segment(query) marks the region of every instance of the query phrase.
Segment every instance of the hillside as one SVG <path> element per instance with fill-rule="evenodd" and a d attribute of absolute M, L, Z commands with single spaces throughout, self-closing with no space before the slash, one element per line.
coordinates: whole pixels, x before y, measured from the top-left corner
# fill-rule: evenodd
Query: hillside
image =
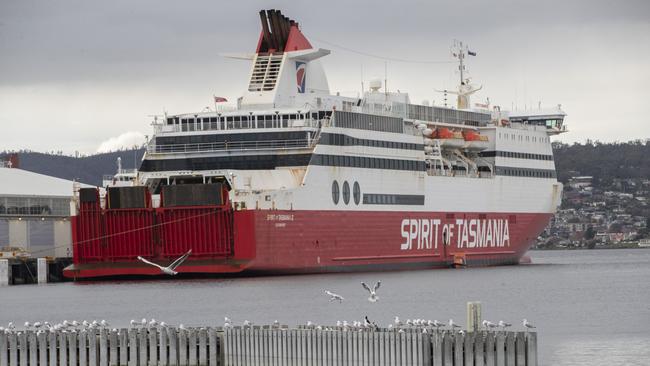
<path fill-rule="evenodd" d="M 638 141 L 619 143 L 604 143 L 587 141 L 583 144 L 577 143 L 571 144 L 553 143 L 554 157 L 559 180 L 566 183 L 571 176 L 593 176 L 594 185 L 606 187 L 612 184 L 615 179 L 650 179 L 650 141 Z"/>
<path fill-rule="evenodd" d="M 119 156 L 122 162 L 122 167 L 126 169 L 134 168 L 134 161 L 139 165 L 145 149 L 138 149 L 136 150 L 128 150 L 77 157 L 55 154 L 48 154 L 36 152 L 18 152 L 19 162 L 19 167 L 22 169 L 60 178 L 71 180 L 75 179 L 83 183 L 95 185 L 101 185 L 102 181 L 102 176 L 108 174 L 115 174 L 117 169 L 116 161 Z M 9 154 L 9 152 L 0 153 L 0 160 L 2 160 Z"/>

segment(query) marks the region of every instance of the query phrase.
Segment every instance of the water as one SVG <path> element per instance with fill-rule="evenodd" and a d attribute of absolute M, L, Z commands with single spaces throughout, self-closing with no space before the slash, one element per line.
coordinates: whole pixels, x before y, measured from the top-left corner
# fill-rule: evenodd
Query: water
<path fill-rule="evenodd" d="M 313 322 L 332 324 L 339 320 L 362 320 L 365 315 L 380 324 L 388 324 L 396 314 L 402 318 L 449 319 L 464 324 L 466 301 L 480 300 L 483 304 L 483 317 L 495 321 L 502 319 L 510 321 L 521 330 L 521 319 L 526 318 L 538 327 L 541 365 L 650 365 L 650 250 L 596 250 L 592 251 L 571 251 L 531 252 L 533 265 L 375 273 L 264 277 L 229 279 L 187 280 L 169 280 L 75 283 L 15 286 L 0 288 L 0 323 L 46 320 L 59 322 L 65 319 L 107 319 L 114 327 L 126 326 L 131 319 L 155 318 L 171 324 L 200 325 L 223 325 L 223 316 L 229 316 L 237 324 L 247 319 L 259 324 L 269 323 L 276 319 L 286 324 Z M 367 294 L 360 285 L 361 281 L 371 282 L 382 280 L 378 302 L 373 304 L 366 300 Z M 341 294 L 345 299 L 344 303 L 328 302 L 325 289 Z"/>

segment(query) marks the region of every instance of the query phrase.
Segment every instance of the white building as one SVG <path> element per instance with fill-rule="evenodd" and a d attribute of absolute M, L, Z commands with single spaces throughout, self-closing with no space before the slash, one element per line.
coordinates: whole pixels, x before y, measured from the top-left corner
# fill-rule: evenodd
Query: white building
<path fill-rule="evenodd" d="M 53 256 L 58 257 L 68 257 L 72 256 L 71 240 L 70 203 L 73 193 L 73 182 L 20 169 L 5 167 L 0 167 L 0 248 L 20 248 L 35 257 Z"/>

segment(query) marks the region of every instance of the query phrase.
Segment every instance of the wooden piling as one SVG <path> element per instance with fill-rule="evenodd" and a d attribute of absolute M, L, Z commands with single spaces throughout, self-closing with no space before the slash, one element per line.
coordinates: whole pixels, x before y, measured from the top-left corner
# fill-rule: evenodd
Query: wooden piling
<path fill-rule="evenodd" d="M 38 365 L 39 360 L 38 357 L 38 342 L 37 335 L 34 331 L 29 331 L 28 333 L 29 351 L 29 364 L 32 365 Z M 75 364 L 76 366 L 76 361 Z"/>
<path fill-rule="evenodd" d="M 58 333 L 58 343 L 59 361 L 59 365 L 67 365 L 68 363 L 67 353 L 68 349 L 67 344 L 67 338 L 66 333 L 60 332 L 62 333 Z"/>
<path fill-rule="evenodd" d="M 498 366 L 506 366 L 505 353 L 505 334 L 506 333 L 500 332 L 496 335 L 495 344 L 496 351 L 495 358 L 495 365 Z"/>
<path fill-rule="evenodd" d="M 77 334 L 76 332 L 72 332 L 67 334 L 68 353 L 68 357 L 69 365 L 75 366 L 78 365 L 78 352 L 79 346 L 77 340 Z"/>
<path fill-rule="evenodd" d="M 128 336 L 129 338 L 128 330 L 124 328 L 121 328 L 118 335 L 119 347 L 119 366 L 128 366 Z"/>
<path fill-rule="evenodd" d="M 178 340 L 178 334 L 176 329 L 169 329 L 167 333 L 168 337 L 169 349 L 169 366 L 178 366 L 179 362 L 178 353 L 179 355 L 178 349 L 179 345 Z"/>
<path fill-rule="evenodd" d="M 158 341 L 158 332 L 156 328 L 151 328 L 148 333 L 148 344 L 149 348 L 148 355 L 148 366 L 158 366 L 158 350 L 159 346 Z"/>
<path fill-rule="evenodd" d="M 99 362 L 99 357 L 98 343 L 97 334 L 95 330 L 90 330 L 87 335 L 88 335 L 88 366 L 97 366 Z M 50 366 L 55 366 L 54 364 Z"/>
<path fill-rule="evenodd" d="M 517 332 L 515 338 L 516 348 L 515 346 L 516 352 L 516 366 L 526 366 L 526 351 L 525 338 L 526 336 L 524 332 Z"/>
<path fill-rule="evenodd" d="M 58 364 L 57 343 L 57 334 L 54 332 L 49 332 L 48 335 L 49 355 L 48 364 L 51 366 L 57 366 Z"/>
<path fill-rule="evenodd" d="M 79 366 L 88 366 L 88 349 L 87 345 L 88 341 L 87 335 L 85 331 L 81 331 L 78 335 L 79 349 Z M 41 350 L 41 357 L 43 357 L 45 353 Z M 44 363 L 40 364 L 44 365 Z"/>
<path fill-rule="evenodd" d="M 101 328 L 99 331 L 99 366 L 108 366 L 109 358 L 109 349 L 108 334 L 105 328 Z"/>
<path fill-rule="evenodd" d="M 27 366 L 28 364 L 28 354 L 27 333 L 25 332 L 21 332 L 18 336 L 19 361 L 20 366 Z"/>
<path fill-rule="evenodd" d="M 130 347 L 129 348 L 129 353 L 128 366 L 139 366 L 138 359 L 139 355 L 138 350 L 138 329 L 131 328 L 128 332 L 128 338 Z"/>
<path fill-rule="evenodd" d="M 537 366 L 537 332 L 528 332 L 526 335 L 526 366 Z"/>
<path fill-rule="evenodd" d="M 507 333 L 506 338 L 506 342 L 505 355 L 506 365 L 510 366 L 511 365 L 515 365 L 515 340 L 514 333 Z"/>

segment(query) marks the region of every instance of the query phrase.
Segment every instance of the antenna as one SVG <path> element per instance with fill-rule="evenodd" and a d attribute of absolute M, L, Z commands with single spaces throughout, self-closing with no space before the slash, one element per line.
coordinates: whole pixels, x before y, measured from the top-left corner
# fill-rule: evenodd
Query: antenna
<path fill-rule="evenodd" d="M 365 91 L 364 92 L 364 87 L 363 70 L 363 65 L 361 65 L 361 89 L 362 95 Z"/>
<path fill-rule="evenodd" d="M 384 87 L 386 96 L 388 95 L 387 80 L 387 61 L 385 61 L 385 74 Z"/>

